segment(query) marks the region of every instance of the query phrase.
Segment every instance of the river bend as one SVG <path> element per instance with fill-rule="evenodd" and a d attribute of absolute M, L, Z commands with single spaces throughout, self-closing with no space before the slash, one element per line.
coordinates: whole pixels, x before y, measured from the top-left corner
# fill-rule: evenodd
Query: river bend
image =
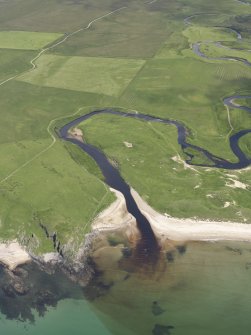
<path fill-rule="evenodd" d="M 111 114 L 115 116 L 126 117 L 144 121 L 160 123 L 175 126 L 177 130 L 177 140 L 182 150 L 187 157 L 186 161 L 188 164 L 206 167 L 210 167 L 233 170 L 245 168 L 251 164 L 251 159 L 246 156 L 239 146 L 239 140 L 248 133 L 251 133 L 251 129 L 242 130 L 231 136 L 229 140 L 231 149 L 237 159 L 237 162 L 231 162 L 226 159 L 215 155 L 203 148 L 189 143 L 187 139 L 189 133 L 185 126 L 180 121 L 165 119 L 150 115 L 125 112 L 112 109 L 103 109 L 91 112 L 77 118 L 60 128 L 59 133 L 60 138 L 76 145 L 80 148 L 95 160 L 101 170 L 107 184 L 111 187 L 119 191 L 123 194 L 126 201 L 128 212 L 132 214 L 136 219 L 139 231 L 141 232 L 143 244 L 143 248 L 146 252 L 158 248 L 158 244 L 150 224 L 144 215 L 140 211 L 131 193 L 129 186 L 120 174 L 119 170 L 113 166 L 103 152 L 91 144 L 85 143 L 77 139 L 70 136 L 69 130 L 92 117 L 103 114 Z M 235 105 L 234 99 L 243 98 L 251 98 L 251 96 L 232 96 L 224 99 L 224 104 L 230 107 L 244 110 L 251 113 L 251 108 L 248 107 Z M 190 148 L 202 154 L 208 159 L 209 164 L 194 164 L 192 161 L 193 155 L 186 151 Z"/>

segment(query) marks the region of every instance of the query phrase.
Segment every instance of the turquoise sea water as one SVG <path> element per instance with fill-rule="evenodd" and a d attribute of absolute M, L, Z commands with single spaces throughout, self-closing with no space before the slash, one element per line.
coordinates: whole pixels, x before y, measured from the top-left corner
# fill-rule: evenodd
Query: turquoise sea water
<path fill-rule="evenodd" d="M 61 301 L 56 308 L 50 308 L 43 318 L 36 317 L 35 325 L 14 321 L 4 320 L 3 315 L 0 322 L 0 333 L 8 335 L 34 334 L 39 335 L 61 334 L 84 335 L 198 335 L 251 335 L 251 245 L 243 243 L 189 243 L 185 252 L 173 247 L 166 258 L 164 251 L 158 263 L 153 265 L 136 263 L 131 259 L 120 256 L 119 247 L 106 247 L 95 253 L 94 258 L 96 264 L 101 271 L 89 288 L 86 289 L 86 297 L 81 300 L 66 299 Z M 96 294 L 90 294 L 94 289 Z"/>
<path fill-rule="evenodd" d="M 90 308 L 85 300 L 79 300 L 67 299 L 60 302 L 56 308 L 49 308 L 49 310 L 43 318 L 37 317 L 35 324 L 31 324 L 10 320 L 6 320 L 2 315 L 0 322 L 0 333 L 6 335 L 58 335 L 56 334 L 65 335 L 99 335 L 97 334 L 107 335 L 111 334 L 105 327 L 95 314 Z"/>

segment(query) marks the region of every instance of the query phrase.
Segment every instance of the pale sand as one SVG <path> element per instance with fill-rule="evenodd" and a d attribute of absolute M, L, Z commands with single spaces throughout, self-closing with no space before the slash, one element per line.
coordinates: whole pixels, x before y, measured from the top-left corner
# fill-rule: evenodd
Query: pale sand
<path fill-rule="evenodd" d="M 172 218 L 168 214 L 162 215 L 149 206 L 139 195 L 135 190 L 131 189 L 132 194 L 138 206 L 142 213 L 149 221 L 156 236 L 161 240 L 168 238 L 174 241 L 214 241 L 221 240 L 244 241 L 251 241 L 251 224 L 245 224 L 229 222 L 204 221 L 200 220 Z M 97 216 L 92 225 L 92 229 L 103 230 L 113 230 L 127 227 L 129 232 L 135 232 L 136 224 L 136 220 L 127 210 L 124 197 L 121 193 L 113 189 L 110 190 L 115 193 L 117 198 L 115 202 Z M 22 248 L 18 242 L 13 241 L 9 243 L 0 243 L 0 262 L 9 268 L 10 270 L 14 270 L 17 266 L 31 261 L 30 255 Z M 56 261 L 56 253 L 44 254 L 44 262 Z"/>
<path fill-rule="evenodd" d="M 74 138 L 81 142 L 84 142 L 83 137 L 83 133 L 81 129 L 77 128 L 74 128 L 69 131 L 69 135 L 67 135 L 71 138 Z"/>
<path fill-rule="evenodd" d="M 27 252 L 20 246 L 18 242 L 14 241 L 13 241 L 9 243 L 0 243 L 0 263 L 1 263 L 6 266 L 11 270 L 14 270 L 17 266 L 28 262 L 31 261 L 31 258 Z"/>
<path fill-rule="evenodd" d="M 119 228 L 124 226 L 127 225 L 127 226 L 134 225 L 136 226 L 136 221 L 134 217 L 128 212 L 126 206 L 125 199 L 121 192 L 118 191 L 112 188 L 109 189 L 113 192 L 114 192 L 117 198 L 111 205 L 97 216 L 92 224 L 92 229 L 106 230 Z"/>
<path fill-rule="evenodd" d="M 176 241 L 213 241 L 222 240 L 245 241 L 251 241 L 251 224 L 245 224 L 229 222 L 205 221 L 201 220 L 173 218 L 167 215 L 168 214 L 163 215 L 157 212 L 148 205 L 139 195 L 136 191 L 132 189 L 131 192 L 138 206 L 141 211 L 149 221 L 155 234 L 160 240 L 168 238 L 168 239 Z M 124 225 L 131 224 L 135 224 L 135 219 L 127 212 L 123 195 L 119 192 L 111 189 L 117 195 L 117 200 L 97 217 L 94 222 L 93 228 L 98 229 L 110 229 L 119 228 Z"/>
<path fill-rule="evenodd" d="M 238 188 L 245 189 L 245 191 L 248 187 L 248 185 L 239 181 L 235 179 L 229 178 L 229 181 L 232 183 L 228 183 L 227 181 L 226 186 L 233 188 Z"/>
<path fill-rule="evenodd" d="M 171 159 L 176 162 L 180 164 L 183 164 L 184 168 L 185 169 L 189 169 L 194 171 L 198 173 L 198 170 L 185 162 L 180 156 L 178 153 L 177 155 L 172 157 Z"/>
<path fill-rule="evenodd" d="M 139 195 L 136 191 L 132 189 L 131 192 L 137 204 L 141 211 L 149 221 L 156 235 L 160 237 L 163 235 L 171 240 L 182 241 L 187 241 L 191 240 L 196 241 L 213 241 L 222 240 L 245 241 L 251 241 L 251 224 L 244 224 L 231 222 L 194 220 L 192 219 L 183 219 L 168 217 L 157 212 L 148 205 Z"/>

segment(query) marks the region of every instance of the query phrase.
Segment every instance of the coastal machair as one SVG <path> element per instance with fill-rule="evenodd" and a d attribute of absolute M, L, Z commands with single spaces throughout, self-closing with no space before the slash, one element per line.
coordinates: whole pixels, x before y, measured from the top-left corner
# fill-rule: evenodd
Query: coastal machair
<path fill-rule="evenodd" d="M 0 334 L 8 335 L 251 335 L 251 30 L 251 0 L 0 0 L 0 290 Z"/>

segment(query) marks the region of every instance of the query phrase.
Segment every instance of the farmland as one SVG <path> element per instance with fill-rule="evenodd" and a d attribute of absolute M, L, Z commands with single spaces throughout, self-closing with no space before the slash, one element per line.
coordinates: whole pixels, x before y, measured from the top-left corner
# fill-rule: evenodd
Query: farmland
<path fill-rule="evenodd" d="M 86 92 L 116 96 L 120 95 L 144 64 L 144 60 L 129 60 L 105 58 L 81 57 L 67 57 L 61 56 L 48 55 L 41 57 L 37 63 L 38 67 L 35 71 L 25 74 L 18 79 L 33 84 L 43 86 L 48 86 L 72 90 Z"/>
<path fill-rule="evenodd" d="M 62 35 L 60 34 L 54 33 L 46 33 L 15 31 L 3 31 L 1 32 L 0 33 L 0 49 L 10 49 L 33 50 L 38 50 L 57 39 L 59 39 Z"/>
<path fill-rule="evenodd" d="M 250 114 L 242 110 L 224 106 L 223 99 L 234 94 L 250 96 L 251 68 L 238 61 L 201 58 L 192 51 L 192 43 L 201 42 L 201 51 L 210 58 L 237 57 L 250 60 L 250 26 L 246 23 L 251 14 L 251 7 L 241 5 L 234 1 L 210 1 L 190 0 L 185 2 L 160 0 L 148 5 L 140 1 L 104 1 L 97 7 L 97 1 L 53 1 L 21 0 L 12 2 L 0 2 L 0 105 L 1 121 L 0 144 L 0 234 L 3 240 L 18 238 L 35 252 L 39 253 L 53 250 L 41 227 L 42 223 L 51 234 L 56 231 L 66 250 L 69 242 L 77 249 L 90 229 L 91 222 L 98 213 L 114 201 L 114 196 L 105 183 L 97 166 L 90 157 L 71 144 L 66 144 L 58 138 L 54 130 L 76 116 L 107 107 L 147 114 L 179 121 L 188 129 L 190 142 L 234 163 L 236 158 L 229 146 L 229 136 L 240 130 L 250 128 Z M 198 167 L 190 167 L 184 164 L 185 156 L 177 142 L 177 132 L 175 127 L 106 115 L 96 117 L 80 125 L 84 135 L 84 140 L 102 149 L 108 157 L 117 162 L 123 178 L 156 210 L 177 217 L 194 217 L 204 219 L 228 220 L 251 223 L 250 190 L 250 170 L 235 171 Z M 240 145 L 247 156 L 251 156 L 251 134 L 241 138 Z M 246 189 L 232 187 L 233 178 L 245 185 Z M 237 103 L 250 107 L 250 99 L 238 99 Z M 205 11 L 214 13 L 218 9 L 215 15 L 194 15 Z M 203 158 L 195 156 L 193 163 L 200 163 Z M 46 45 L 50 49 L 36 57 Z M 124 145 L 125 140 L 134 146 L 130 149 Z M 216 46 L 216 41 L 227 48 Z M 243 36 L 238 40 L 236 31 Z"/>

